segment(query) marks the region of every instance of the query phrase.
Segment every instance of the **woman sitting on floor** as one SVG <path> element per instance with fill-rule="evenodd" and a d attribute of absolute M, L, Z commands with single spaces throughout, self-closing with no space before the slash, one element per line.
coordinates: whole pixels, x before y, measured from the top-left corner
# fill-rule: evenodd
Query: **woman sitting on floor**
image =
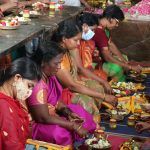
<path fill-rule="evenodd" d="M 94 62 L 93 61 L 94 55 L 97 51 L 96 50 L 95 44 L 93 40 L 91 40 L 95 34 L 94 31 L 97 27 L 98 23 L 98 18 L 93 14 L 87 13 L 83 13 L 85 14 L 80 15 L 77 21 L 79 25 L 81 29 L 82 27 L 82 40 L 81 38 L 80 43 L 79 50 L 82 61 L 83 66 L 91 71 L 102 79 L 107 81 L 107 74 L 100 68 L 100 64 L 96 64 L 96 66 L 93 66 Z M 100 60 L 99 56 L 97 57 L 94 58 Z M 95 67 L 97 66 L 98 68 Z"/>
<path fill-rule="evenodd" d="M 60 65 L 63 55 L 65 51 L 55 43 L 46 41 L 48 42 L 43 45 L 43 47 L 36 52 L 36 57 L 34 58 L 40 66 L 42 71 L 42 79 L 38 82 L 34 88 L 31 96 L 28 101 L 28 105 L 32 116 L 35 121 L 33 125 L 32 135 L 33 139 L 48 142 L 65 146 L 68 145 L 72 145 L 75 139 L 76 141 L 80 137 L 85 137 L 89 131 L 91 133 L 96 129 L 96 125 L 93 120 L 92 116 L 87 112 L 79 105 L 71 104 L 67 106 L 63 104 L 61 100 L 60 100 L 62 92 L 62 88 L 59 82 L 55 76 L 59 69 L 60 69 Z"/>
<path fill-rule="evenodd" d="M 87 80 L 89 79 L 84 80 L 84 81 L 79 78 L 78 74 L 80 70 L 79 71 L 76 64 L 76 60 L 72 57 L 71 52 L 75 49 L 76 49 L 80 41 L 81 37 L 81 33 L 78 27 L 74 21 L 72 20 L 68 20 L 66 21 L 61 23 L 57 31 L 53 37 L 54 40 L 67 50 L 65 54 L 61 63 L 61 69 L 59 69 L 56 75 L 60 82 L 63 86 L 65 88 L 68 88 L 68 90 L 66 89 L 62 92 L 64 96 L 66 94 L 65 98 L 67 97 L 68 99 L 69 100 L 65 103 L 73 103 L 82 105 L 85 109 L 93 115 L 95 122 L 96 122 L 98 126 L 100 121 L 100 116 L 99 111 L 102 102 L 105 101 L 109 103 L 114 104 L 116 103 L 116 99 L 114 96 L 107 94 L 104 93 L 104 89 L 103 88 L 99 83 L 94 80 Z M 67 100 L 66 99 L 62 98 L 65 100 Z"/>
<path fill-rule="evenodd" d="M 104 11 L 102 16 L 100 16 L 99 21 L 99 25 L 97 29 L 95 30 L 95 34 L 93 38 L 98 49 L 100 54 L 104 60 L 103 69 L 107 74 L 109 77 L 113 77 L 115 80 L 120 81 L 124 81 L 125 79 L 124 70 L 122 69 L 137 71 L 135 72 L 139 72 L 141 71 L 141 67 L 137 65 L 131 65 L 130 62 L 126 60 L 113 42 L 110 36 L 110 31 L 108 30 L 111 30 L 117 27 L 118 27 L 119 23 L 124 19 L 124 15 L 122 11 L 118 6 L 114 5 L 109 5 Z"/>
<path fill-rule="evenodd" d="M 3 66 L 3 70 L 0 70 L 0 150 L 24 150 L 25 148 L 26 138 L 27 140 L 29 129 L 28 131 L 29 126 L 29 122 L 28 115 L 27 111 L 24 106 L 23 103 L 31 94 L 32 93 L 32 89 L 36 83 L 40 78 L 40 74 L 36 65 L 30 59 L 26 58 L 20 58 L 11 63 L 9 66 Z"/>

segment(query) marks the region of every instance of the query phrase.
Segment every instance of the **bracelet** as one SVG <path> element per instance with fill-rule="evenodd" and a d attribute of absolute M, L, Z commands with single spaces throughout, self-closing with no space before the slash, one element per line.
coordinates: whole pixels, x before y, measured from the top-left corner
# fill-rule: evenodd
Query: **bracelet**
<path fill-rule="evenodd" d="M 82 126 L 81 124 L 77 129 L 75 129 L 76 132 L 80 130 Z"/>

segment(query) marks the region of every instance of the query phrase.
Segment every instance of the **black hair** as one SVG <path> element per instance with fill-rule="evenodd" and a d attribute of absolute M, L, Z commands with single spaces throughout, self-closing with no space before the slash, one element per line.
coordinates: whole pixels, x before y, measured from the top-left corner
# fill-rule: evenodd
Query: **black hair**
<path fill-rule="evenodd" d="M 107 7 L 106 8 L 103 13 L 102 17 L 104 17 L 110 20 L 111 19 L 115 19 L 115 18 L 119 20 L 119 21 L 123 21 L 124 19 L 124 14 L 122 10 L 121 10 L 119 6 L 115 5 L 111 5 Z"/>
<path fill-rule="evenodd" d="M 79 33 L 80 33 L 80 30 L 77 24 L 75 19 L 70 19 L 65 21 L 60 23 L 56 32 L 53 34 L 52 39 L 54 41 L 59 43 L 63 41 L 61 40 L 64 38 L 71 38 L 75 36 Z"/>
<path fill-rule="evenodd" d="M 89 26 L 99 25 L 98 24 L 98 19 L 97 15 L 90 13 L 84 13 L 80 15 L 77 17 L 77 23 L 81 30 L 83 24 L 85 23 Z"/>
<path fill-rule="evenodd" d="M 17 59 L 12 62 L 8 65 L 4 65 L 3 68 L 0 69 L 0 86 L 4 84 L 4 82 L 8 81 L 10 79 L 17 74 L 19 74 L 23 77 L 22 78 L 30 80 L 40 80 L 41 78 L 41 74 L 40 70 L 36 64 L 36 63 L 31 60 L 30 59 L 26 57 L 22 57 L 22 58 Z"/>
<path fill-rule="evenodd" d="M 47 63 L 52 59 L 58 55 L 60 54 L 64 54 L 66 51 L 65 49 L 58 44 L 52 41 L 47 40 L 45 41 L 41 44 L 39 49 L 37 50 L 35 54 L 32 58 L 40 67 L 42 63 L 42 62 L 46 62 Z"/>

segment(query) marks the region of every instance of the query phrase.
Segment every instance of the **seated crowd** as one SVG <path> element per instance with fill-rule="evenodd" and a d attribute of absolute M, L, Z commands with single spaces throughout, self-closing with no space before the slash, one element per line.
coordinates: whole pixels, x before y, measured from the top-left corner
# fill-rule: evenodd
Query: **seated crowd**
<path fill-rule="evenodd" d="M 124 20 L 124 16 L 123 13 L 119 7 L 115 5 L 111 5 L 106 8 L 101 16 L 85 13 L 82 14 L 75 19 L 71 19 L 60 23 L 58 28 L 50 40 L 45 41 L 35 53 L 31 60 L 25 57 L 17 59 L 10 64 L 3 67 L 0 71 L 0 144 L 0 149 L 7 150 L 21 150 L 25 149 L 26 138 L 29 138 L 29 123 L 32 122 L 32 139 L 38 140 L 61 145 L 73 145 L 74 141 L 87 137 L 88 133 L 93 133 L 95 129 L 100 129 L 101 116 L 99 111 L 103 106 L 116 107 L 117 99 L 113 94 L 112 90 L 109 84 L 110 79 L 113 81 L 125 81 L 125 71 L 130 70 L 140 72 L 142 68 L 138 65 L 138 62 L 134 65 L 128 61 L 127 56 L 123 55 L 118 49 L 110 35 L 110 31 L 118 26 L 120 22 Z M 137 123 L 136 128 L 140 127 L 140 131 L 146 130 L 150 129 L 150 125 L 145 123 Z"/>

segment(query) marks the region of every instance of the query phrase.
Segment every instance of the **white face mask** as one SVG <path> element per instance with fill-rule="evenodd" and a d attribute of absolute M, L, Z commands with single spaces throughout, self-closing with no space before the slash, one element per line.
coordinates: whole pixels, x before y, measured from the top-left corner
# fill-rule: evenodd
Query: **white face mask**
<path fill-rule="evenodd" d="M 88 40 L 92 39 L 95 34 L 90 28 L 89 28 L 86 34 L 84 31 L 82 34 L 82 39 L 87 40 Z"/>
<path fill-rule="evenodd" d="M 26 100 L 29 96 L 30 98 L 31 93 L 32 95 L 32 90 L 27 88 L 23 82 L 24 81 L 19 81 L 16 83 L 15 84 L 17 94 L 16 98 L 19 100 Z"/>

